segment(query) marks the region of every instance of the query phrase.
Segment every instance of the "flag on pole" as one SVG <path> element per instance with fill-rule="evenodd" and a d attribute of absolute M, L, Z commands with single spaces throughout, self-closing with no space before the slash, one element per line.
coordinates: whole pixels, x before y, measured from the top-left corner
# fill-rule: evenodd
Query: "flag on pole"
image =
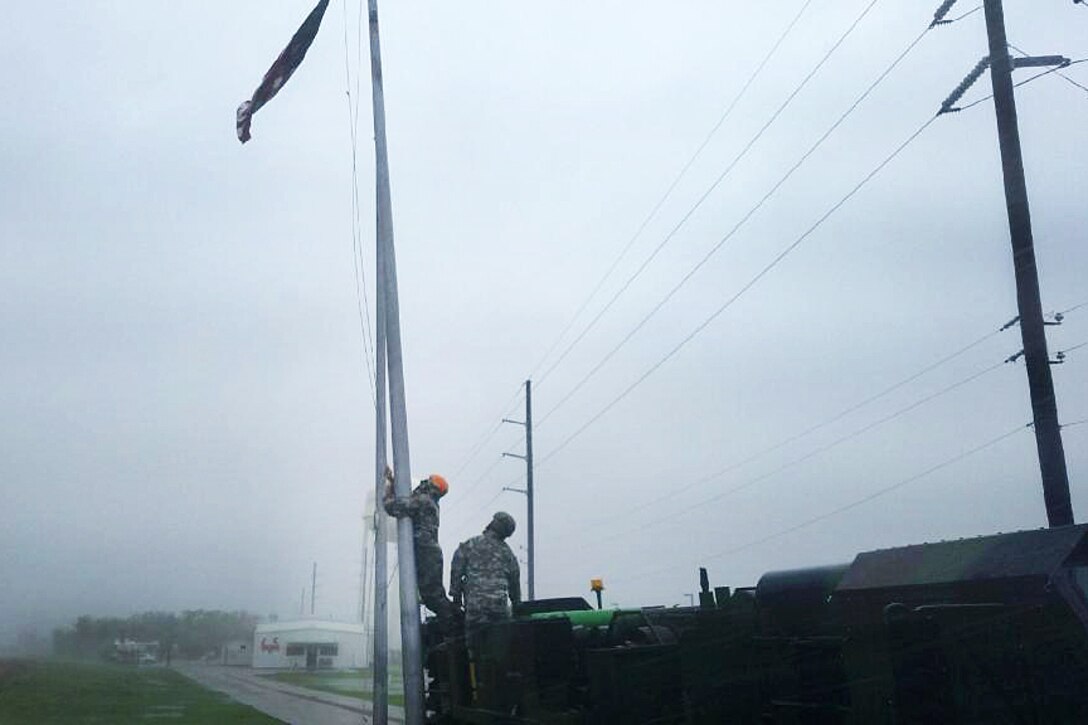
<path fill-rule="evenodd" d="M 318 31 L 330 0 L 320 0 L 293 36 L 288 44 L 263 77 L 262 81 L 249 100 L 242 103 L 237 110 L 236 130 L 239 140 L 243 144 L 251 138 L 250 127 L 253 114 L 274 97 L 302 62 Z"/>

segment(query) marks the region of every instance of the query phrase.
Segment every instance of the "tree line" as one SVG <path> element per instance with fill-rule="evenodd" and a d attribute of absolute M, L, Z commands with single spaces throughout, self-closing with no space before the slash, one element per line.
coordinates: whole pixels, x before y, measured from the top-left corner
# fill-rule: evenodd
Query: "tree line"
<path fill-rule="evenodd" d="M 244 611 L 186 610 L 179 614 L 167 612 L 143 612 L 126 618 L 81 616 L 70 626 L 57 628 L 53 632 L 53 651 L 56 655 L 83 658 L 109 658 L 114 651 L 114 642 L 118 640 L 157 641 L 163 654 L 169 651 L 182 658 L 200 658 L 213 653 L 218 654 L 223 644 L 235 640 L 252 641 L 258 617 Z"/>

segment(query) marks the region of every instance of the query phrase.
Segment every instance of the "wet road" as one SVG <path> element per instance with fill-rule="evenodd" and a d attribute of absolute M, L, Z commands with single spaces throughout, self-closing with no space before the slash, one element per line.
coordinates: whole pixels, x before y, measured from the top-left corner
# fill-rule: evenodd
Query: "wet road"
<path fill-rule="evenodd" d="M 192 663 L 178 663 L 175 669 L 204 686 L 226 694 L 235 700 L 250 706 L 284 722 L 294 725 L 358 725 L 371 722 L 370 703 L 354 698 L 297 687 L 258 676 L 248 668 Z M 401 709 L 390 707 L 390 722 L 400 722 Z"/>

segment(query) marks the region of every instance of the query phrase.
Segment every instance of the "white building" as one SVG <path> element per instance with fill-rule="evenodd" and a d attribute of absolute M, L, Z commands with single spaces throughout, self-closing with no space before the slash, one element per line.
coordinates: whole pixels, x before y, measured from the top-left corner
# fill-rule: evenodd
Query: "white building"
<path fill-rule="evenodd" d="M 311 669 L 341 669 L 366 667 L 369 663 L 369 654 L 366 650 L 363 624 L 349 623 L 315 619 L 272 622 L 257 625 L 254 637 L 253 654 L 253 668 Z"/>

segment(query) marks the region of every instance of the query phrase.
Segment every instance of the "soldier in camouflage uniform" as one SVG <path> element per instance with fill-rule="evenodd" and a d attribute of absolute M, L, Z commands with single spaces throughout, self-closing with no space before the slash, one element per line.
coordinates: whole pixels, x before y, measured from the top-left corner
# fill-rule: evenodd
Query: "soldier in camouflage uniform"
<path fill-rule="evenodd" d="M 506 512 L 497 512 L 481 535 L 472 538 L 460 544 L 452 559 L 450 593 L 456 606 L 464 608 L 466 628 L 469 632 L 483 624 L 509 618 L 510 606 L 520 603 L 520 572 L 517 559 L 505 540 L 513 533 L 516 525 L 514 519 Z"/>
<path fill-rule="evenodd" d="M 413 521 L 414 549 L 419 597 L 424 606 L 436 615 L 442 628 L 449 632 L 452 624 L 453 608 L 443 586 L 443 555 L 438 539 L 439 517 L 439 500 L 448 490 L 448 484 L 442 476 L 434 474 L 422 481 L 407 499 L 396 499 L 393 490 L 393 472 L 387 468 L 385 493 L 382 503 L 387 513 L 398 518 L 408 516 Z"/>

